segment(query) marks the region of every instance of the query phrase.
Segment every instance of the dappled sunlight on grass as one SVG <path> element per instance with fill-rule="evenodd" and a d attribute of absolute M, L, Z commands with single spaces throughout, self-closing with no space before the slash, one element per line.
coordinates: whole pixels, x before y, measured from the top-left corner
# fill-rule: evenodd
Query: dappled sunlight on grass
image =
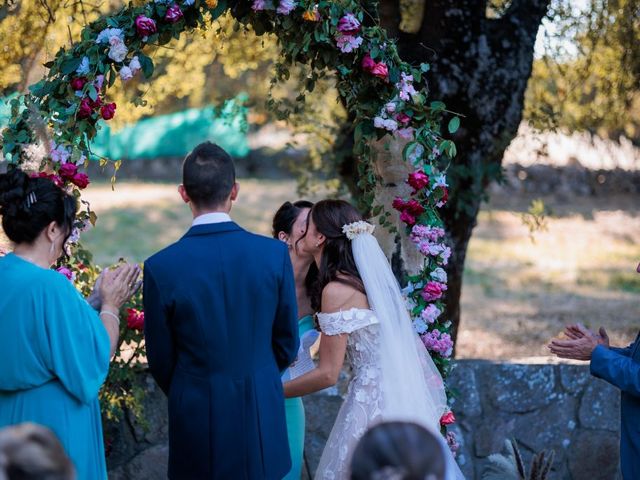
<path fill-rule="evenodd" d="M 634 270 L 640 258 L 640 244 L 633 240 L 640 237 L 640 218 L 627 206 L 635 204 L 633 199 L 622 199 L 623 209 L 609 203 L 606 210 L 598 210 L 600 200 L 592 198 L 574 199 L 575 204 L 563 204 L 563 216 L 548 218 L 547 231 L 535 232 L 532 240 L 521 218 L 522 209 L 503 199 L 496 199 L 481 212 L 478 225 L 469 246 L 463 292 L 462 323 L 457 356 L 495 358 L 547 355 L 545 345 L 550 338 L 558 334 L 567 323 L 581 321 L 595 328 L 602 324 L 609 329 L 613 342 L 621 344 L 632 340 L 640 326 L 637 315 L 640 307 L 640 276 Z"/>

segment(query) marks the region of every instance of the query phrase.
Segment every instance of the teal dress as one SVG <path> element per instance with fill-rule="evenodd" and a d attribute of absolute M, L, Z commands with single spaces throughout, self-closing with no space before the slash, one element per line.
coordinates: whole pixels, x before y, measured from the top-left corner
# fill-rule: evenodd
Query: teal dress
<path fill-rule="evenodd" d="M 75 466 L 78 480 L 103 480 L 107 478 L 98 392 L 108 372 L 110 352 L 109 337 L 97 314 L 82 297 L 69 280 L 56 271 L 41 268 L 13 254 L 0 257 L 0 353 L 0 428 L 28 421 L 49 427 L 58 437 Z"/>
<path fill-rule="evenodd" d="M 287 428 L 292 464 L 292 468 L 290 472 L 283 480 L 300 480 L 302 470 L 305 433 L 305 412 L 302 400 L 303 399 L 299 397 L 285 399 L 285 407 Z M 312 315 L 308 315 L 299 320 L 299 336 L 301 337 L 307 332 L 314 329 L 314 323 Z"/>

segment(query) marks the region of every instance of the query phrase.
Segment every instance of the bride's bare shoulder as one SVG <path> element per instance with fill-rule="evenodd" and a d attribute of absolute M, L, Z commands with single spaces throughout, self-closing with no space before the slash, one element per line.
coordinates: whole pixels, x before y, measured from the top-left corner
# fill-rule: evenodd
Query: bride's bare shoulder
<path fill-rule="evenodd" d="M 349 284 L 337 281 L 331 281 L 323 288 L 321 301 L 323 312 L 330 313 L 353 308 L 369 308 L 366 296 L 354 286 Z"/>

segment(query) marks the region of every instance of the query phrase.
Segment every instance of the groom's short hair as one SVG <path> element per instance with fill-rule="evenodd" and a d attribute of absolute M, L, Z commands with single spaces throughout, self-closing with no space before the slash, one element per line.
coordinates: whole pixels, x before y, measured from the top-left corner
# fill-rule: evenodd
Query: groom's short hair
<path fill-rule="evenodd" d="M 216 144 L 210 142 L 206 142 L 197 146 L 186 157 L 183 164 L 183 184 L 187 194 L 193 203 L 200 207 L 214 207 L 222 205 L 230 194 L 235 181 L 235 167 L 232 159 L 226 151 Z"/>

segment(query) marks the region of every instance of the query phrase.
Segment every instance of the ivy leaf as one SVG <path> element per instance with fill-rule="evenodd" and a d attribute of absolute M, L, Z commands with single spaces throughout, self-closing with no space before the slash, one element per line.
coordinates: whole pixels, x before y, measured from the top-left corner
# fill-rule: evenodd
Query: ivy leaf
<path fill-rule="evenodd" d="M 448 126 L 448 130 L 450 134 L 454 134 L 458 129 L 460 125 L 460 118 L 458 117 L 454 117 L 449 121 Z"/>
<path fill-rule="evenodd" d="M 148 79 L 153 75 L 154 69 L 154 65 L 152 60 L 147 56 L 139 52 L 138 57 L 143 73 L 144 77 Z"/>
<path fill-rule="evenodd" d="M 63 75 L 67 75 L 72 73 L 76 71 L 82 61 L 82 57 L 76 57 L 74 58 L 70 58 L 62 62 L 60 70 Z"/>

